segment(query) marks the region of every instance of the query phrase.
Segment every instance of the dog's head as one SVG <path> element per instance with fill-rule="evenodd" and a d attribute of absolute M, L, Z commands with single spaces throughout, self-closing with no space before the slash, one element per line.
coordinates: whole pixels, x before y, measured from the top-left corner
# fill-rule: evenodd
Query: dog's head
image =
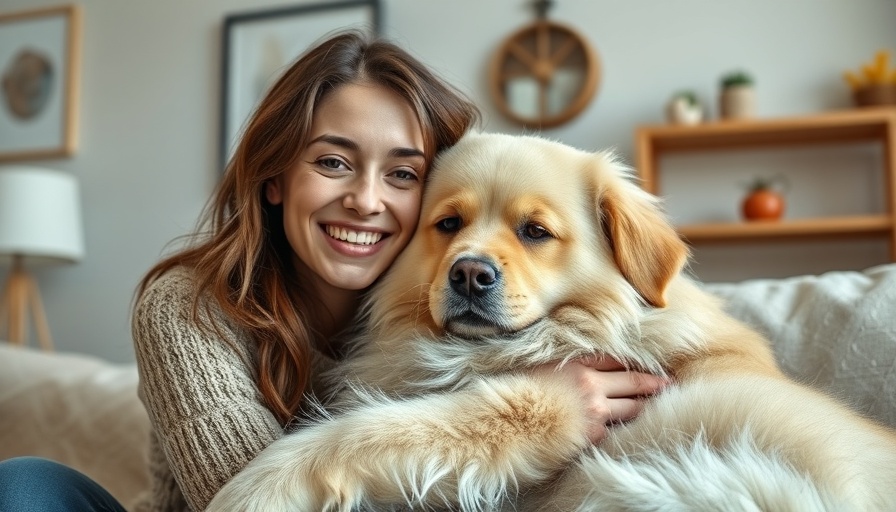
<path fill-rule="evenodd" d="M 374 314 L 380 310 L 380 321 L 402 323 L 467 337 L 518 331 L 564 306 L 592 307 L 596 303 L 638 302 L 655 307 L 665 307 L 665 288 L 681 269 L 687 259 L 687 249 L 657 207 L 656 199 L 629 181 L 628 172 L 607 153 L 587 153 L 540 137 L 491 134 L 470 134 L 439 157 L 431 173 L 424 198 L 423 212 L 416 234 L 375 296 Z"/>

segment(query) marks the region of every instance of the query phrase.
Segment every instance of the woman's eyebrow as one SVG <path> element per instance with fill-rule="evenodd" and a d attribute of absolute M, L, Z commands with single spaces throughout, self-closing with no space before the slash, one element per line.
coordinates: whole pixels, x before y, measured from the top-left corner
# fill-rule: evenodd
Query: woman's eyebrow
<path fill-rule="evenodd" d="M 389 151 L 389 155 L 392 157 L 397 157 L 401 158 L 408 157 L 418 157 L 425 158 L 424 154 L 421 150 L 414 148 L 409 148 L 397 147 Z"/>
<path fill-rule="evenodd" d="M 320 142 L 338 146 L 351 150 L 359 150 L 359 145 L 351 139 L 335 135 L 328 134 L 324 134 L 310 141 L 309 145 Z"/>
<path fill-rule="evenodd" d="M 358 151 L 360 147 L 356 142 L 348 138 L 336 135 L 328 134 L 324 134 L 310 141 L 309 145 L 320 142 L 326 143 L 354 151 Z M 425 158 L 424 154 L 421 150 L 414 148 L 396 147 L 389 151 L 389 157 L 418 157 Z"/>

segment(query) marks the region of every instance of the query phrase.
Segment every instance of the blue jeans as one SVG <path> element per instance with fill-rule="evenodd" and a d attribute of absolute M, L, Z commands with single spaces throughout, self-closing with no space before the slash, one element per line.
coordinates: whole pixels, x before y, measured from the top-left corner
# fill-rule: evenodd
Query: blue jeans
<path fill-rule="evenodd" d="M 111 512 L 126 512 L 112 495 L 94 481 L 76 470 L 51 460 L 35 457 L 19 457 L 0 461 L 0 511 L 32 512 L 95 511 Z"/>

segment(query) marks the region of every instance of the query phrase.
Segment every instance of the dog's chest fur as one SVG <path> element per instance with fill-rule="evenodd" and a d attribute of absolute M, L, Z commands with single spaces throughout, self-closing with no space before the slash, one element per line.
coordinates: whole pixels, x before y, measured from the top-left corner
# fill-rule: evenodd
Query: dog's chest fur
<path fill-rule="evenodd" d="M 354 340 L 355 346 L 346 360 L 326 376 L 333 394 L 331 404 L 336 407 L 352 404 L 360 398 L 374 394 L 392 397 L 407 397 L 462 388 L 475 378 L 519 371 L 549 362 L 558 362 L 593 353 L 606 354 L 633 366 L 661 374 L 669 373 L 675 360 L 691 356 L 705 349 L 706 328 L 688 310 L 674 307 L 657 309 L 645 306 L 634 297 L 630 304 L 596 312 L 570 307 L 559 308 L 556 314 L 516 333 L 467 339 L 443 333 L 439 334 L 414 329 L 401 332 L 388 332 L 384 329 L 373 329 Z M 671 330 L 667 327 L 674 322 L 678 328 Z M 687 289 L 691 283 L 681 284 Z"/>

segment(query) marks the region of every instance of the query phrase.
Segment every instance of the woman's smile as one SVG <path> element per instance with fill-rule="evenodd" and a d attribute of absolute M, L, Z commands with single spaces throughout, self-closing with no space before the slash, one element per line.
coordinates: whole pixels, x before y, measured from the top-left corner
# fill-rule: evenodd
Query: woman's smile
<path fill-rule="evenodd" d="M 389 234 L 382 231 L 372 231 L 327 224 L 322 226 L 322 232 L 327 240 L 329 247 L 340 255 L 352 258 L 365 258 L 377 254 L 385 247 Z"/>
<path fill-rule="evenodd" d="M 361 245 L 370 245 L 375 244 L 383 238 L 383 232 L 363 231 L 332 225 L 325 225 L 324 227 L 327 234 L 331 237 L 344 242 Z"/>

